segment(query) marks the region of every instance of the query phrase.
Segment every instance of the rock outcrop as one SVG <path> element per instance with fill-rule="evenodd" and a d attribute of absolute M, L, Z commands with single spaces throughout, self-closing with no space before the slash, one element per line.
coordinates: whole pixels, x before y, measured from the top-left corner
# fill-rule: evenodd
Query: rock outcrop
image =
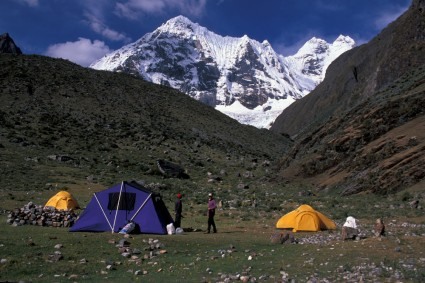
<path fill-rule="evenodd" d="M 0 54 L 5 53 L 18 54 L 22 54 L 22 52 L 18 46 L 15 43 L 8 33 L 3 33 L 5 34 L 0 35 Z"/>

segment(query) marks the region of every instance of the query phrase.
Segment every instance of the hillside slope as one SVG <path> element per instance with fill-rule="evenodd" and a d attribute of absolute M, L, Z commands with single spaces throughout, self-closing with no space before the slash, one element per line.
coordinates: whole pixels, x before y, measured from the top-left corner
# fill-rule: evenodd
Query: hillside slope
<path fill-rule="evenodd" d="M 83 68 L 67 61 L 38 56 L 2 54 L 0 60 L 0 153 L 1 166 L 0 173 L 3 188 L 43 187 L 47 182 L 58 179 L 71 181 L 90 179 L 106 184 L 128 179 L 144 179 L 155 173 L 156 159 L 166 159 L 184 167 L 194 182 L 206 180 L 206 172 L 216 172 L 223 168 L 229 172 L 244 170 L 244 162 L 271 160 L 289 149 L 291 140 L 264 130 L 259 130 L 251 126 L 242 125 L 221 113 L 173 89 L 146 82 L 133 76 Z"/>
<path fill-rule="evenodd" d="M 284 178 L 308 178 L 322 189 L 336 189 L 343 194 L 350 194 L 368 191 L 385 194 L 402 190 L 423 180 L 425 176 L 425 142 L 424 138 L 425 78 L 425 0 L 414 0 L 408 11 L 391 24 L 369 43 L 346 52 L 330 65 L 324 81 L 311 94 L 296 102 L 284 111 L 273 126 L 272 130 L 279 133 L 288 133 L 294 137 L 296 144 L 289 155 L 282 158 L 279 168 L 280 176 Z"/>
<path fill-rule="evenodd" d="M 336 116 L 330 118 L 313 132 L 297 142 L 290 154 L 282 158 L 279 166 L 280 176 L 286 179 L 301 178 L 308 178 L 321 189 L 336 189 L 341 193 L 345 195 L 368 191 L 381 194 L 393 193 L 407 188 L 425 179 L 425 67 L 414 72 L 407 74 L 386 89 L 353 108 L 344 115 Z"/>

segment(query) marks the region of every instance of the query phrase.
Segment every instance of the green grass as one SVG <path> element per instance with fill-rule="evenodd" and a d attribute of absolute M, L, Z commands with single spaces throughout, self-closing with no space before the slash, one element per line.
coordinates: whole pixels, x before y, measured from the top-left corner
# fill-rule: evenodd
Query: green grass
<path fill-rule="evenodd" d="M 281 282 L 281 270 L 297 282 L 306 282 L 310 278 L 325 278 L 333 282 L 344 281 L 342 275 L 361 269 L 364 264 L 382 266 L 382 271 L 377 278 L 371 277 L 369 269 L 365 268 L 365 279 L 392 282 L 394 270 L 398 270 L 403 276 L 403 282 L 422 282 L 425 278 L 425 262 L 419 260 L 425 257 L 423 250 L 424 243 L 425 221 L 423 210 L 417 209 L 392 210 L 386 219 L 389 235 L 380 241 L 370 235 L 374 220 L 389 211 L 388 206 L 399 205 L 403 196 L 383 199 L 376 196 L 359 199 L 355 197 L 345 198 L 329 195 L 318 195 L 314 197 L 301 197 L 296 194 L 297 187 L 283 187 L 276 193 L 282 205 L 278 210 L 265 210 L 267 199 L 257 194 L 259 205 L 255 208 L 242 206 L 236 209 L 225 208 L 217 213 L 216 220 L 219 234 L 205 234 L 201 232 L 187 232 L 182 235 L 133 235 L 128 239 L 131 247 L 141 250 L 140 260 L 131 261 L 121 256 L 116 246 L 110 240 L 117 242 L 123 237 L 119 234 L 103 233 L 72 233 L 64 228 L 57 228 L 30 226 L 14 227 L 6 224 L 6 215 L 0 215 L 0 257 L 8 261 L 0 265 L 0 281 L 67 282 L 219 282 L 223 274 L 236 276 L 246 274 L 266 282 Z M 354 215 L 359 219 L 362 231 L 369 236 L 359 241 L 341 241 L 338 236 L 340 232 L 296 233 L 295 237 L 299 239 L 320 235 L 331 240 L 321 244 L 272 244 L 269 237 L 276 232 L 274 226 L 278 218 L 301 203 L 308 203 L 341 224 L 345 219 L 345 214 Z M 187 194 L 184 199 L 184 210 L 183 227 L 191 227 L 205 231 L 206 227 L 205 204 Z M 144 259 L 149 238 L 158 239 L 167 252 L 149 259 Z M 64 258 L 57 262 L 48 262 L 49 256 L 54 253 L 56 244 L 63 244 L 61 251 Z M 171 209 L 173 192 L 164 193 L 167 205 Z M 412 260 L 417 270 L 405 266 Z M 404 221 L 417 226 L 402 227 Z M 107 265 L 114 263 L 114 270 L 107 270 Z M 147 272 L 143 275 L 134 275 L 137 270 Z M 20 204 L 21 200 L 9 200 L 9 207 L 13 201 Z M 230 247 L 235 247 L 235 252 L 229 253 Z M 79 263 L 84 258 L 88 263 Z M 406 215 L 410 215 L 411 219 L 406 219 Z M 73 279 L 68 279 L 73 275 L 77 276 Z M 19 193 L 15 197 L 20 199 Z M 223 198 L 223 194 L 216 197 Z"/>

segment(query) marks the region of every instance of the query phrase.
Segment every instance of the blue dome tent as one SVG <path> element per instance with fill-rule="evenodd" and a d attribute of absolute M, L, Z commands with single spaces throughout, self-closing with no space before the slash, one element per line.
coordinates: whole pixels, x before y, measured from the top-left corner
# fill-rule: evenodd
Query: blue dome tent
<path fill-rule="evenodd" d="M 167 234 L 166 225 L 174 222 L 160 195 L 145 188 L 140 184 L 134 181 L 128 182 L 124 181 L 120 184 L 117 184 L 100 192 L 95 193 L 86 208 L 69 231 L 74 232 L 82 231 L 93 232 L 106 232 L 104 231 L 119 232 L 130 220 L 136 224 L 136 232 L 148 234 Z"/>

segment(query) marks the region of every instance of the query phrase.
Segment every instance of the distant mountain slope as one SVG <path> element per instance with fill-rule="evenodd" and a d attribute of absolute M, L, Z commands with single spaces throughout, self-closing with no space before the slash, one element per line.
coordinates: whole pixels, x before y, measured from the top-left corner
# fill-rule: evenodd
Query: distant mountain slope
<path fill-rule="evenodd" d="M 292 152 L 281 160 L 280 175 L 286 178 L 300 177 L 309 178 L 321 188 L 337 188 L 342 194 L 349 194 L 370 191 L 385 194 L 401 190 L 423 180 L 425 176 L 425 122 L 424 118 L 425 98 L 425 0 L 415 0 L 407 11 L 367 44 L 355 48 L 343 54 L 330 65 L 324 81 L 307 96 L 290 105 L 278 118 L 270 130 L 293 136 L 296 142 Z"/>
<path fill-rule="evenodd" d="M 0 156 L 1 164 L 0 175 L 3 188 L 31 183 L 35 186 L 45 184 L 50 177 L 59 174 L 79 181 L 91 175 L 106 183 L 113 182 L 108 178 L 136 178 L 155 168 L 157 158 L 175 162 L 186 169 L 195 182 L 206 178 L 206 169 L 215 172 L 221 169 L 234 170 L 244 170 L 235 164 L 244 160 L 260 162 L 273 159 L 289 149 L 291 140 L 267 131 L 240 124 L 216 110 L 189 97 L 171 88 L 153 84 L 127 74 L 120 74 L 83 68 L 68 61 L 39 56 L 0 54 Z M 59 161 L 70 162 L 69 173 L 64 175 L 55 170 Z"/>
<path fill-rule="evenodd" d="M 305 44 L 295 56 L 285 58 L 275 52 L 269 42 L 265 41 L 261 43 L 244 36 L 239 38 L 218 35 L 182 16 L 178 16 L 168 21 L 151 33 L 146 34 L 142 38 L 107 55 L 91 65 L 94 69 L 126 72 L 142 76 L 145 80 L 175 88 L 204 103 L 214 107 L 241 122 L 259 127 L 269 128 L 274 119 L 288 105 L 308 93 L 322 80 L 328 64 L 342 53 L 352 48 L 355 44 L 352 38 L 341 36 L 331 45 L 322 40 L 315 38 Z"/>

